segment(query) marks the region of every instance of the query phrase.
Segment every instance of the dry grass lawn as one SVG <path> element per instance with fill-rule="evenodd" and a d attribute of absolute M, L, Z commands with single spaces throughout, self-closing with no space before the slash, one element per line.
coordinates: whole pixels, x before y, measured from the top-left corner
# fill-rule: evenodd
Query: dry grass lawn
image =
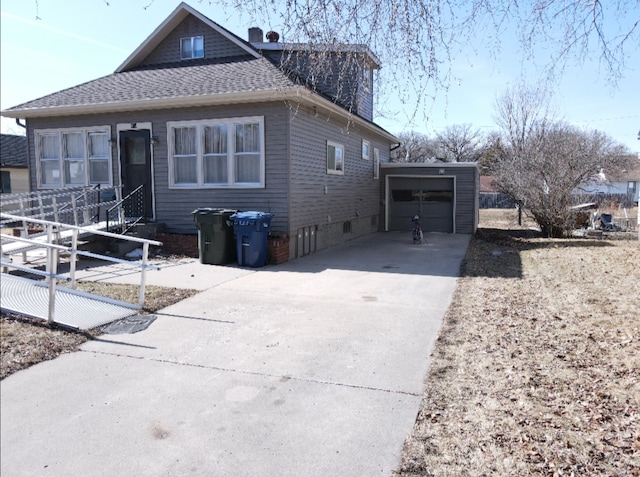
<path fill-rule="evenodd" d="M 481 228 L 471 241 L 458 286 L 435 348 L 421 407 L 413 432 L 406 440 L 398 476 L 526 476 L 531 475 L 640 476 L 640 244 L 637 240 L 581 239 L 563 240 L 538 238 L 529 228 L 532 222 L 517 226 L 515 210 L 481 212 Z M 4 316 L 0 322 L 1 367 L 2 377 L 41 361 L 77 349 L 78 345 L 101 331 L 75 333 L 32 324 L 16 317 Z M 194 292 L 148 287 L 146 305 L 150 313 L 188 296 Z M 115 297 L 136 299 L 137 288 L 86 283 L 85 288 L 104 287 Z"/>
<path fill-rule="evenodd" d="M 515 211 L 482 211 L 479 232 L 471 242 L 451 306 L 446 315 L 426 381 L 421 409 L 411 435 L 406 440 L 398 476 L 525 476 L 529 475 L 640 476 L 640 245 L 637 240 L 543 239 L 517 224 Z"/>

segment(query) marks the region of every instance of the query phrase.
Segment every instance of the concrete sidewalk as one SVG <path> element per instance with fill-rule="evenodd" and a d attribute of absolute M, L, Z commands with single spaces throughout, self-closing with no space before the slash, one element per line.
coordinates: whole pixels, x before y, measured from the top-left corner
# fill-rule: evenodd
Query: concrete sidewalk
<path fill-rule="evenodd" d="M 268 266 L 257 270 L 207 265 L 188 260 L 157 272 L 149 272 L 147 283 L 170 286 L 197 283 L 201 293 L 161 311 L 149 329 L 133 335 L 105 335 L 84 345 L 81 352 L 65 355 L 10 376 L 1 383 L 1 475 L 92 476 L 353 476 L 390 475 L 398 464 L 403 442 L 414 424 L 432 347 L 452 294 L 470 236 L 429 234 L 427 244 L 413 245 L 405 233 L 378 233 L 280 266 Z M 130 278 L 106 271 L 87 270 L 96 280 L 125 281 Z"/>

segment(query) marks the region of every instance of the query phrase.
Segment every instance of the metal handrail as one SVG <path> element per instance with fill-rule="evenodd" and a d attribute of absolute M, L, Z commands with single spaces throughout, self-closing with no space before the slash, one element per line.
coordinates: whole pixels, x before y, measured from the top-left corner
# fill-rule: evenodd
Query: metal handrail
<path fill-rule="evenodd" d="M 144 185 L 142 184 L 136 188 L 128 194 L 123 198 L 118 201 L 111 207 L 106 211 L 106 227 L 108 231 L 110 229 L 109 224 L 109 219 L 112 211 L 118 208 L 119 214 L 119 221 L 118 221 L 122 228 L 121 233 L 124 234 L 129 230 L 136 224 L 144 218 L 144 214 L 135 218 L 132 222 L 131 226 L 126 227 L 126 218 L 124 218 L 124 209 L 123 205 L 128 201 L 131 202 L 134 196 L 141 193 L 143 189 Z"/>
<path fill-rule="evenodd" d="M 75 194 L 71 193 L 71 201 L 64 204 L 60 207 L 56 211 L 58 215 L 69 207 L 73 207 L 74 225 L 78 225 L 78 218 L 77 214 L 79 209 L 77 206 Z M 97 184 L 90 188 L 83 188 L 81 192 L 84 196 L 84 203 L 87 204 L 87 191 L 91 190 L 96 191 L 101 189 L 101 184 Z M 89 222 L 96 218 L 98 218 L 99 212 L 90 218 L 85 215 L 85 219 L 83 223 Z M 101 198 L 99 193 L 98 198 L 97 207 L 99 207 L 101 203 Z M 86 212 L 90 207 L 85 206 L 80 209 Z"/>
<path fill-rule="evenodd" d="M 47 321 L 51 324 L 54 322 L 56 278 L 61 278 L 57 271 L 60 251 L 70 252 L 70 265 L 69 276 L 67 280 L 71 282 L 71 288 L 75 290 L 76 284 L 75 278 L 77 255 L 86 256 L 115 263 L 127 264 L 141 269 L 141 278 L 138 304 L 136 309 L 143 308 L 146 283 L 146 269 L 161 270 L 156 266 L 148 263 L 148 257 L 149 245 L 161 246 L 163 242 L 135 237 L 124 236 L 103 231 L 89 229 L 85 227 L 38 219 L 29 220 L 44 226 L 47 233 L 47 242 L 43 243 L 36 240 L 23 237 L 17 237 L 1 234 L 3 238 L 22 242 L 31 243 L 40 247 L 45 247 L 47 251 L 45 272 L 38 273 L 45 276 L 49 290 L 48 317 Z M 88 232 L 98 235 L 120 239 L 143 244 L 143 254 L 141 261 L 130 261 L 104 255 L 78 250 L 78 238 L 79 232 Z M 64 246 L 54 243 L 54 233 L 58 233 L 65 229 L 72 230 L 72 246 Z M 25 268 L 10 262 L 0 261 L 3 271 L 7 268 L 21 269 Z M 0 217 L 20 221 L 22 217 L 0 212 Z"/>

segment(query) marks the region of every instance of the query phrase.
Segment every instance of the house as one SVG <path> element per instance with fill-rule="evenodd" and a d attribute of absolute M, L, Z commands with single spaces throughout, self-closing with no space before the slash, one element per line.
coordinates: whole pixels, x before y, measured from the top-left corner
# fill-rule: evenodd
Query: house
<path fill-rule="evenodd" d="M 279 42 L 279 34 L 250 28 L 247 42 L 182 2 L 123 63 L 110 75 L 4 110 L 1 115 L 26 120 L 30 168 L 29 180 L 32 190 L 40 190 L 100 185 L 122 187 L 123 197 L 142 186 L 146 222 L 164 225 L 163 243 L 171 238 L 197 235 L 192 211 L 202 207 L 271 212 L 271 230 L 286 258 L 296 258 L 375 231 L 395 229 L 383 207 L 390 182 L 381 176 L 381 164 L 389 163 L 390 151 L 400 140 L 373 122 L 374 71 L 381 67 L 378 58 L 364 45 L 310 45 Z"/>
<path fill-rule="evenodd" d="M 479 205 L 480 209 L 493 208 L 511 208 L 515 207 L 514 199 L 502 193 L 495 181 L 493 176 L 481 176 L 479 185 L 480 189 Z"/>
<path fill-rule="evenodd" d="M 629 166 L 623 170 L 610 172 L 602 170 L 588 181 L 574 190 L 574 194 L 580 196 L 579 202 L 617 203 L 625 207 L 631 207 L 638 204 L 640 184 L 640 157 L 633 156 L 629 158 Z"/>
<path fill-rule="evenodd" d="M 26 120 L 31 166 L 29 180 L 33 190 L 96 185 L 123 186 L 123 196 L 143 184 L 146 220 L 164 224 L 165 231 L 172 234 L 197 234 L 192 214 L 194 208 L 207 207 L 272 212 L 271 231 L 289 238 L 289 256 L 293 258 L 379 229 L 380 217 L 378 164 L 388 162 L 390 148 L 399 140 L 373 122 L 373 70 L 380 67 L 377 58 L 365 47 L 353 46 L 321 52 L 337 67 L 345 57 L 354 58 L 347 69 L 319 76 L 310 66 L 317 63 L 317 53 L 305 45 L 278 42 L 277 34 L 270 31 L 266 42 L 260 29 L 250 29 L 251 42 L 243 40 L 182 2 L 159 27 L 110 75 L 4 110 L 1 115 Z"/>
<path fill-rule="evenodd" d="M 0 134 L 0 152 L 1 194 L 29 192 L 28 160 L 27 157 L 27 138 L 23 136 L 7 134 Z"/>

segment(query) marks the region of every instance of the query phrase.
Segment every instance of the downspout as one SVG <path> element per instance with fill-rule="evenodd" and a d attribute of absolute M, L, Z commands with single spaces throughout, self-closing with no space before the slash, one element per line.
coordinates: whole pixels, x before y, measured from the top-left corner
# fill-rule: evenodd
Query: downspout
<path fill-rule="evenodd" d="M 28 127 L 26 125 L 21 123 L 19 118 L 16 118 L 15 121 L 17 125 L 25 129 Z"/>

